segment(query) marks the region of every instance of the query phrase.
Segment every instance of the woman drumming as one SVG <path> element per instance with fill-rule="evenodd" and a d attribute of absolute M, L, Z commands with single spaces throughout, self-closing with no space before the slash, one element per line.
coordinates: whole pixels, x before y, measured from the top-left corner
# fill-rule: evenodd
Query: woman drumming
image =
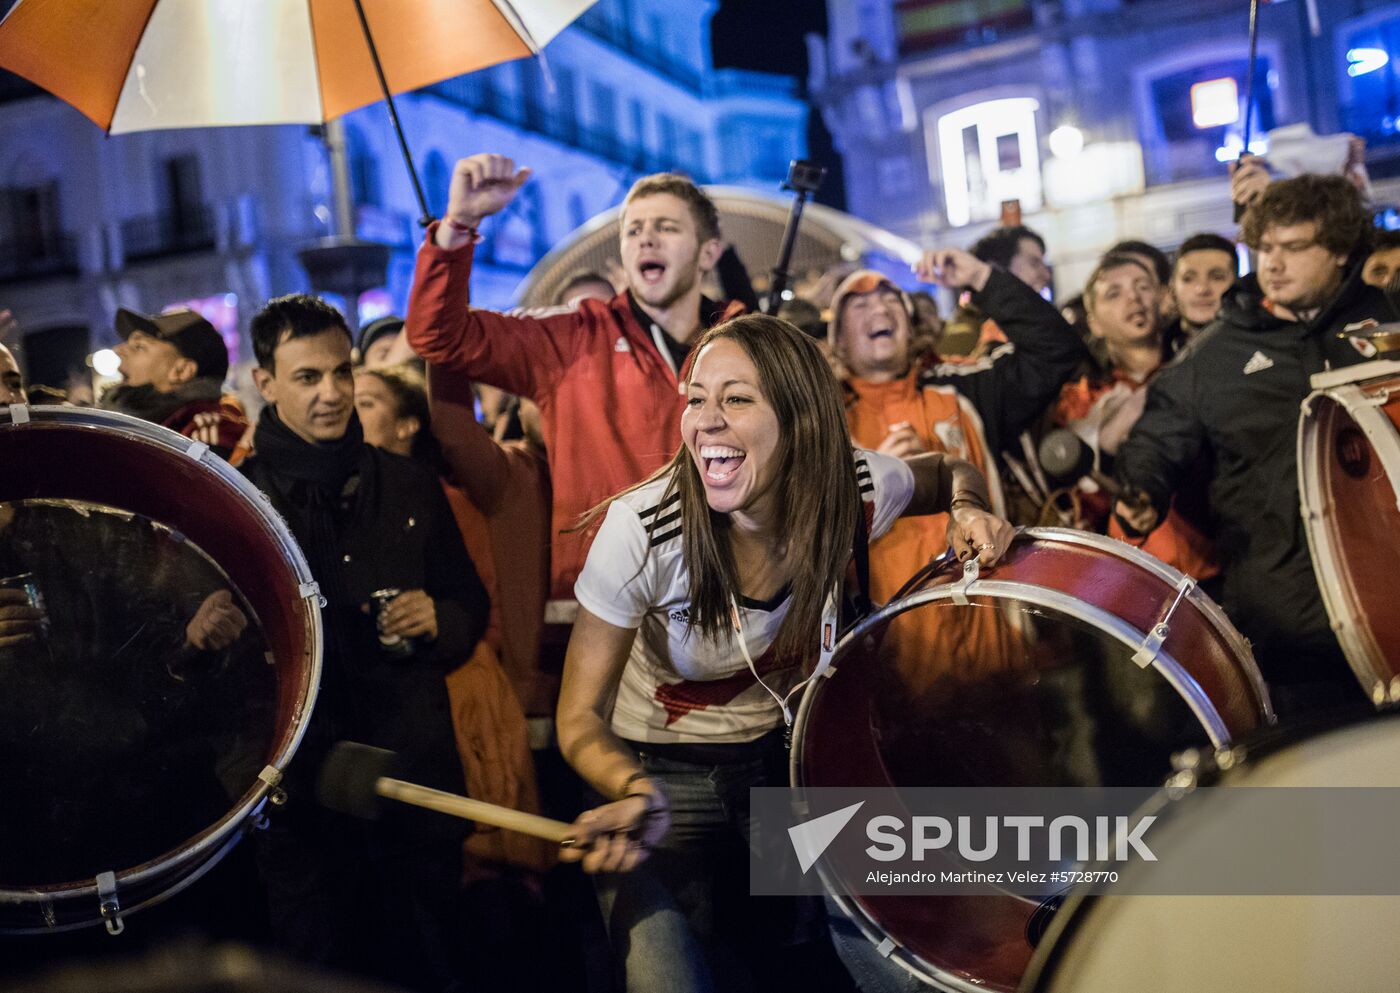
<path fill-rule="evenodd" d="M 824 628 L 837 624 L 836 606 L 859 526 L 878 538 L 900 516 L 950 511 L 949 542 L 958 555 L 992 565 L 1013 537 L 1012 526 L 988 513 L 985 483 L 972 465 L 934 453 L 903 461 L 852 447 L 836 382 L 815 343 L 788 323 L 758 314 L 727 321 L 701 337 L 686 383 L 681 447 L 666 467 L 611 501 L 575 590 L 580 607 L 569 645 L 557 715 L 562 754 L 607 802 L 578 817 L 574 845 L 563 856 L 598 874 L 598 898 L 630 991 L 737 989 L 745 982 L 725 974 L 733 944 L 713 940 L 737 915 L 715 912 L 714 892 L 747 893 L 748 789 L 786 783 L 781 727 L 796 708 L 795 687 L 822 650 Z M 775 898 L 746 899 L 742 936 L 762 944 L 761 925 L 781 916 Z"/>

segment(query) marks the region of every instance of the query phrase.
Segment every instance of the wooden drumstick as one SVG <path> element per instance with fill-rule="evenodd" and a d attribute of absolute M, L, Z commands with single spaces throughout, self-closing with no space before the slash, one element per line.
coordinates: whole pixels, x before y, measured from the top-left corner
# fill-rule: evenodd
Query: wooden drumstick
<path fill-rule="evenodd" d="M 549 818 L 387 777 L 379 777 L 374 784 L 375 792 L 381 797 L 531 836 L 561 844 L 572 839 L 572 825 Z"/>
<path fill-rule="evenodd" d="M 323 805 L 340 812 L 370 819 L 379 817 L 379 797 L 566 845 L 573 841 L 573 830 L 570 824 L 533 814 L 419 785 L 389 776 L 397 756 L 393 752 L 354 742 L 342 741 L 334 746 L 323 765 L 317 786 L 318 798 Z"/>

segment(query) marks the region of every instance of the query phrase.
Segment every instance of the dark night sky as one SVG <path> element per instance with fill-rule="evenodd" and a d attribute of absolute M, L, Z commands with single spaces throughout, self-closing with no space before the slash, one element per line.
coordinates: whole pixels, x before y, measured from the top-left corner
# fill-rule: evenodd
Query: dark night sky
<path fill-rule="evenodd" d="M 721 0 L 719 9 L 712 19 L 712 49 L 716 67 L 734 67 L 774 72 L 795 76 L 799 80 L 800 92 L 806 96 L 807 59 L 804 35 L 812 32 L 824 34 L 826 29 L 826 0 Z M 829 134 L 815 110 L 810 116 L 808 129 L 809 157 L 828 167 L 828 175 L 815 200 L 839 208 L 844 206 L 844 191 L 839 159 L 833 150 Z"/>

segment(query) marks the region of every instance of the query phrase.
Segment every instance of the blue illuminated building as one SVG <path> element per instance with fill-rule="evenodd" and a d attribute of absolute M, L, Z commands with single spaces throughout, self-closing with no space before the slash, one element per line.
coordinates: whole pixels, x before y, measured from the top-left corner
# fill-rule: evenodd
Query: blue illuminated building
<path fill-rule="evenodd" d="M 1140 237 L 1168 250 L 1197 230 L 1234 231 L 1225 171 L 1242 144 L 1250 3 L 1239 0 L 828 0 L 829 37 L 810 41 L 811 92 L 844 160 L 848 210 L 868 220 L 923 243 L 969 244 L 1006 215 L 1019 215 L 1046 235 L 1062 291 L 1078 288 L 1100 251 L 1121 238 Z M 1267 131 L 1304 124 L 1321 137 L 1349 131 L 1367 140 L 1367 163 L 1379 201 L 1395 201 L 1400 188 L 1400 4 L 1392 0 L 1281 0 L 1260 6 L 1256 109 L 1250 145 L 1267 149 Z"/>
<path fill-rule="evenodd" d="M 296 252 L 314 240 L 333 233 L 331 174 L 323 142 L 306 127 L 231 128 L 143 133 L 109 138 L 72 108 L 10 75 L 0 78 L 0 308 L 11 308 L 21 323 L 31 376 L 55 380 L 77 355 L 112 341 L 111 317 L 119 305 L 150 312 L 178 302 L 197 301 L 247 360 L 246 322 L 271 296 L 309 288 Z M 709 26 L 716 0 L 601 0 L 546 48 L 547 68 L 534 59 L 508 63 L 397 98 L 397 106 L 433 212 L 442 210 L 454 160 L 477 151 L 507 154 L 536 173 L 507 212 L 484 225 L 473 302 L 492 307 L 510 304 L 521 277 L 546 251 L 588 218 L 619 202 L 635 177 L 675 169 L 704 182 L 777 190 L 791 158 L 805 155 L 807 111 L 793 78 L 712 66 Z M 420 234 L 417 205 L 382 103 L 344 117 L 358 237 L 392 246 L 387 286 L 361 299 L 363 317 L 404 307 Z"/>

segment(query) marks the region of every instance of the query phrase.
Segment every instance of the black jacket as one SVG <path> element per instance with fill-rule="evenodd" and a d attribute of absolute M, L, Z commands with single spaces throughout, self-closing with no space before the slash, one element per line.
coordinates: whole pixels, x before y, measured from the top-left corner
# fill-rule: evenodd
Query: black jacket
<path fill-rule="evenodd" d="M 1232 620 L 1251 641 L 1266 678 L 1281 683 L 1350 679 L 1318 592 L 1300 510 L 1296 449 L 1300 404 L 1310 394 L 1310 375 L 1365 360 L 1340 332 L 1369 319 L 1383 322 L 1395 319 L 1383 294 L 1360 281 L 1360 265 L 1354 265 L 1335 299 L 1311 323 L 1279 319 L 1264 308 L 1256 277 L 1246 277 L 1226 294 L 1219 318 L 1199 335 L 1151 384 L 1144 412 L 1117 456 L 1116 471 L 1124 486 L 1146 492 L 1161 515 L 1196 457 L 1204 451 L 1214 458 L 1209 493 L 1225 575 L 1223 605 Z"/>
<path fill-rule="evenodd" d="M 346 486 L 336 516 L 338 578 L 315 576 L 328 600 L 322 619 L 328 630 L 321 688 L 310 732 L 295 760 L 303 783 L 313 774 L 325 746 L 336 738 L 348 738 L 400 753 L 400 777 L 456 793 L 463 792 L 463 774 L 457 757 L 444 676 L 467 660 L 486 627 L 490 599 L 466 551 L 438 479 L 413 461 L 364 445 L 357 472 Z M 372 614 L 361 610 L 374 591 L 390 587 L 424 590 L 435 602 L 439 635 L 432 644 L 420 644 L 410 658 L 395 659 L 381 651 Z M 304 549 L 312 539 L 303 521 L 303 486 L 274 473 L 266 460 L 255 456 L 241 467 L 249 479 L 269 496 Z M 430 828 L 450 825 L 451 819 L 438 816 Z M 343 583 L 344 595 L 337 597 L 334 589 Z M 325 559 L 308 551 L 311 562 Z"/>
<path fill-rule="evenodd" d="M 1059 395 L 1063 384 L 1071 380 L 1088 354 L 1083 342 L 1054 307 L 1016 277 L 995 266 L 983 290 L 973 295 L 973 303 L 983 315 L 995 321 L 1010 342 L 997 347 L 985 358 L 973 364 L 939 363 L 920 376 L 920 387 L 953 387 L 967 398 L 981 417 L 990 457 L 1008 448 L 1020 433 L 1036 422 Z"/>

